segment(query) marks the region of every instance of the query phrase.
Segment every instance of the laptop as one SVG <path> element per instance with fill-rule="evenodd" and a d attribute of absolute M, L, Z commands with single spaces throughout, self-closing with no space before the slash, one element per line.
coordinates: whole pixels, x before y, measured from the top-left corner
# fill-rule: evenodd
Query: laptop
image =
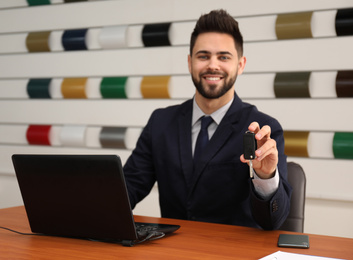
<path fill-rule="evenodd" d="M 179 225 L 158 224 L 150 223 L 135 223 L 129 200 L 120 157 L 116 155 L 46 155 L 14 154 L 12 158 L 13 164 L 30 226 L 32 232 L 48 235 L 88 239 L 111 242 L 119 242 L 126 246 L 130 246 L 146 241 L 160 238 L 179 229 Z"/>

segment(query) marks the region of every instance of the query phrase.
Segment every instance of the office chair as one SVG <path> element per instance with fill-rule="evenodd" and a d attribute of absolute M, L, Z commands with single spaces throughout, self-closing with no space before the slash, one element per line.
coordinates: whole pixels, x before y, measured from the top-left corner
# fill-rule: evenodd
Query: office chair
<path fill-rule="evenodd" d="M 288 217 L 279 229 L 289 231 L 300 232 L 302 233 L 304 229 L 304 220 L 305 204 L 306 184 L 306 180 L 305 173 L 302 167 L 298 164 L 294 162 L 287 162 L 288 174 L 288 180 L 293 189 L 291 199 L 290 211 Z"/>

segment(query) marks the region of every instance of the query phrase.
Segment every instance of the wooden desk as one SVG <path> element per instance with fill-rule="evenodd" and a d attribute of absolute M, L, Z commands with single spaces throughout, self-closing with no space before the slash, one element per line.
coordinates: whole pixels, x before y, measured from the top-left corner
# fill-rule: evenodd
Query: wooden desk
<path fill-rule="evenodd" d="M 277 251 L 281 251 L 347 259 L 353 259 L 353 239 L 316 235 L 309 235 L 310 249 L 299 249 L 279 248 L 276 243 L 279 234 L 293 232 L 277 231 L 264 231 L 256 229 L 234 226 L 168 219 L 136 216 L 135 221 L 176 224 L 182 225 L 180 229 L 174 233 L 161 239 L 129 247 L 124 247 L 119 244 L 107 243 L 76 239 L 41 236 L 29 236 L 17 234 L 0 228 L 0 259 L 109 259 L 203 259 L 258 259 Z M 30 232 L 24 206 L 11 208 L 0 209 L 0 225 L 9 228 L 22 232 Z"/>

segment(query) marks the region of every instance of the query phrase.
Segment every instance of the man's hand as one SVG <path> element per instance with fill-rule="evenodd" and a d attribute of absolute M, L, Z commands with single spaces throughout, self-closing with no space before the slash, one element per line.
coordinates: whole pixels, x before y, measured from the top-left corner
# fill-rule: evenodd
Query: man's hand
<path fill-rule="evenodd" d="M 253 122 L 249 125 L 248 130 L 255 133 L 255 138 L 257 141 L 257 145 L 258 149 L 255 151 L 256 159 L 253 160 L 253 167 L 256 173 L 260 178 L 265 179 L 273 177 L 275 173 L 278 162 L 278 152 L 275 139 L 271 139 L 271 129 L 267 124 L 260 129 L 258 122 Z M 240 160 L 244 163 L 248 163 L 248 160 L 244 159 L 243 153 L 240 157 Z"/>

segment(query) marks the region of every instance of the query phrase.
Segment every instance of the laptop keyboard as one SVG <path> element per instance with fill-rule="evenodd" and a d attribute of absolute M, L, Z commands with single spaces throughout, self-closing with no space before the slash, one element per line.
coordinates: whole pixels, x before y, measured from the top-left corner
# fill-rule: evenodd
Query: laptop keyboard
<path fill-rule="evenodd" d="M 149 233 L 153 231 L 158 231 L 158 226 L 153 224 L 137 223 L 135 223 L 136 229 L 137 234 L 140 236 L 145 236 Z"/>
<path fill-rule="evenodd" d="M 140 236 L 145 236 L 149 234 L 151 232 L 156 232 L 169 233 L 179 229 L 180 226 L 176 225 L 161 224 L 151 223 L 143 223 L 137 222 L 135 223 L 137 234 Z"/>

